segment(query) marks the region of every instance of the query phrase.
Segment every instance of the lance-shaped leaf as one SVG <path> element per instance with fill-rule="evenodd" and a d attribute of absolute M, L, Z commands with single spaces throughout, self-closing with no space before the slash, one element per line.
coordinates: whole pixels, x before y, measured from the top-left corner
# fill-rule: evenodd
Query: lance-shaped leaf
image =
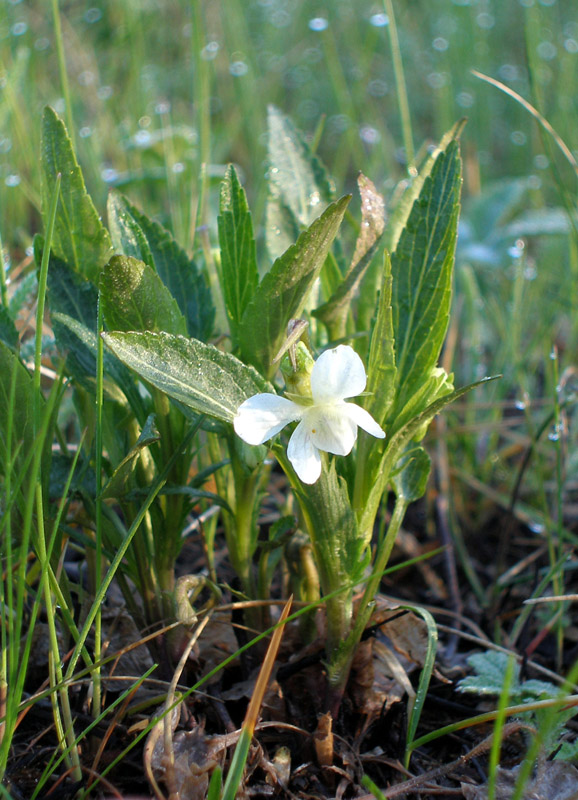
<path fill-rule="evenodd" d="M 141 227 L 133 215 L 131 205 L 125 197 L 117 192 L 113 191 L 108 195 L 107 210 L 109 229 L 115 252 L 138 259 L 155 269 L 155 263 L 146 237 Z"/>
<path fill-rule="evenodd" d="M 282 112 L 274 106 L 268 108 L 268 152 L 269 170 L 268 174 L 270 191 L 266 214 L 266 239 L 268 251 L 273 258 L 279 257 L 295 240 L 300 229 L 308 227 L 334 197 L 334 188 L 322 164 L 313 153 L 302 135 Z"/>
<path fill-rule="evenodd" d="M 280 350 L 289 320 L 298 317 L 302 311 L 308 295 L 320 272 L 330 247 L 337 233 L 350 198 L 346 196 L 327 208 L 323 215 L 313 222 L 309 229 L 303 232 L 296 243 L 274 263 L 271 269 L 265 276 L 245 310 L 239 332 L 239 342 L 243 360 L 254 365 L 265 374 L 270 375 L 275 369 L 272 360 Z"/>
<path fill-rule="evenodd" d="M 220 214 L 218 218 L 219 241 L 221 253 L 220 264 L 220 281 L 233 341 L 237 340 L 237 331 L 246 307 L 252 298 L 259 283 L 254 235 L 251 216 L 244 190 L 239 181 L 234 167 L 230 164 L 221 188 L 220 205 Z"/>
<path fill-rule="evenodd" d="M 392 297 L 393 323 L 396 352 L 398 391 L 395 406 L 400 410 L 418 390 L 437 362 L 449 321 L 452 275 L 457 232 L 461 183 L 461 165 L 457 141 L 452 141 L 444 152 L 438 155 L 430 176 L 425 181 L 419 196 L 412 208 L 408 221 L 392 259 L 393 291 Z"/>
<path fill-rule="evenodd" d="M 431 172 L 439 154 L 445 151 L 451 142 L 458 139 L 467 121 L 463 119 L 457 122 L 442 138 L 439 145 L 428 156 L 421 168 L 419 173 L 407 187 L 402 195 L 389 219 L 384 236 L 386 246 L 390 252 L 394 252 L 404 229 L 413 205 L 422 190 L 424 182 Z"/>
<path fill-rule="evenodd" d="M 237 410 L 243 401 L 256 394 L 275 390 L 253 368 L 246 366 L 232 355 L 221 351 L 213 346 L 196 340 L 164 333 L 140 332 L 114 332 L 103 334 L 104 341 L 116 356 L 144 379 L 173 398 L 200 413 L 205 413 L 227 422 L 232 422 Z"/>
<path fill-rule="evenodd" d="M 412 439 L 431 423 L 433 419 L 442 409 L 474 388 L 495 379 L 500 376 L 493 376 L 478 381 L 453 391 L 449 394 L 437 399 L 429 406 L 400 428 L 388 439 L 385 450 L 381 453 L 375 450 L 371 453 L 365 468 L 366 478 L 364 489 L 356 504 L 356 510 L 360 531 L 364 531 L 371 536 L 374 520 L 383 494 L 392 476 L 394 466 Z"/>
<path fill-rule="evenodd" d="M 176 302 L 156 272 L 149 266 L 141 261 L 131 257 L 117 255 L 112 257 L 104 269 L 100 281 L 101 302 L 107 327 L 113 330 L 164 331 L 174 334 L 187 335 L 186 322 Z"/>
<path fill-rule="evenodd" d="M 160 437 L 155 425 L 155 415 L 151 414 L 147 419 L 136 442 L 115 470 L 107 482 L 102 491 L 102 498 L 120 498 L 127 494 L 130 488 L 130 479 L 133 473 L 143 449 L 158 441 Z"/>
<path fill-rule="evenodd" d="M 150 219 L 124 197 L 122 203 L 125 214 L 132 218 L 144 235 L 155 268 L 162 281 L 176 301 L 181 312 L 186 319 L 188 334 L 192 337 L 205 341 L 211 335 L 215 314 L 215 309 L 210 290 L 200 269 L 174 239 L 171 233 L 158 223 Z M 146 263 L 150 263 L 143 244 L 138 244 L 143 247 L 142 258 Z"/>
<path fill-rule="evenodd" d="M 382 284 L 376 318 L 371 335 L 368 364 L 368 382 L 367 389 L 369 396 L 365 405 L 376 421 L 381 425 L 386 417 L 395 393 L 395 382 L 396 370 L 392 312 L 391 300 L 392 294 L 391 260 L 387 251 L 384 255 L 384 264 Z"/>
<path fill-rule="evenodd" d="M 73 149 L 72 144 L 63 122 L 51 108 L 47 106 L 43 116 L 41 156 L 43 213 L 47 213 L 57 174 L 61 174 L 60 200 L 57 208 L 51 247 L 53 252 L 86 278 L 96 283 L 101 269 L 112 255 L 112 246 L 109 234 L 103 224 L 85 187 L 84 180 Z"/>

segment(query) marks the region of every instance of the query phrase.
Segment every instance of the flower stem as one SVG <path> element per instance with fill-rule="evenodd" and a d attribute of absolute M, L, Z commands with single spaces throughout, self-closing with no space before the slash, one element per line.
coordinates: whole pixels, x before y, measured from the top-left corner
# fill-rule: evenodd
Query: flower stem
<path fill-rule="evenodd" d="M 379 543 L 373 570 L 367 582 L 352 630 L 344 640 L 330 663 L 328 673 L 330 685 L 335 693 L 341 696 L 345 688 L 357 646 L 369 621 L 375 605 L 374 599 L 378 591 L 381 579 L 386 568 L 394 544 L 405 514 L 407 504 L 403 499 L 397 498 L 389 525 L 383 540 Z"/>

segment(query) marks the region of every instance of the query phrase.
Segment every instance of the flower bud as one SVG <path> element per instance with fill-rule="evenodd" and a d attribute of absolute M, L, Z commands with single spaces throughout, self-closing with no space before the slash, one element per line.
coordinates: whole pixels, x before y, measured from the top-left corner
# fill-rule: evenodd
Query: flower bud
<path fill-rule="evenodd" d="M 315 362 L 311 354 L 306 346 L 303 342 L 298 342 L 295 347 L 293 354 L 288 353 L 284 356 L 280 366 L 286 385 L 287 393 L 298 397 L 311 398 L 311 386 L 310 377 Z"/>

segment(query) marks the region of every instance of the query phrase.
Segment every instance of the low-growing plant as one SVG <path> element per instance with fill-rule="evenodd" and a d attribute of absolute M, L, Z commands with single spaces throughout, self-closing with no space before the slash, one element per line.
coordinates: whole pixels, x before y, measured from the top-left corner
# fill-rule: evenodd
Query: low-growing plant
<path fill-rule="evenodd" d="M 371 618 L 376 594 L 408 504 L 424 495 L 431 460 L 420 443 L 434 415 L 472 386 L 456 390 L 438 360 L 448 324 L 461 183 L 457 125 L 426 160 L 386 221 L 383 200 L 369 179 L 360 175 L 361 220 L 341 229 L 351 197 L 335 198 L 333 184 L 299 132 L 273 107 L 269 113 L 269 191 L 264 238 L 267 256 L 258 259 L 251 213 L 235 168 L 230 165 L 222 185 L 218 223 L 219 253 L 206 248 L 192 260 L 168 232 L 117 192 L 109 195 L 107 228 L 89 198 L 65 125 L 49 107 L 43 117 L 42 160 L 46 237 L 35 239 L 36 262 L 44 264 L 51 323 L 66 379 L 71 383 L 79 430 L 85 432 L 74 461 L 64 449 L 58 457 L 70 466 L 70 491 L 80 501 L 60 531 L 85 549 L 90 594 L 96 599 L 81 634 L 64 619 L 77 644 L 66 675 L 71 676 L 92 622 L 96 621 L 94 662 L 100 659 L 98 607 L 114 574 L 134 618 L 141 628 L 192 619 L 191 603 L 205 585 L 217 596 L 214 550 L 216 516 L 204 524 L 203 531 L 211 580 L 185 575 L 177 580 L 175 567 L 188 519 L 204 507 L 219 508 L 230 560 L 243 597 L 268 599 L 276 565 L 291 535 L 307 539 L 314 559 L 297 566 L 299 601 L 325 600 L 325 649 L 328 679 L 327 707 L 336 715 L 356 649 Z M 285 474 L 297 502 L 296 515 L 272 527 L 268 542 L 263 542 L 257 518 L 273 467 L 270 451 Z M 155 657 L 167 675 L 182 651 L 184 628 L 176 628 L 150 641 Z M 374 542 L 375 520 L 390 489 L 396 497 L 391 515 Z M 249 624 L 264 628 L 267 615 L 249 610 Z M 424 672 L 420 694 L 422 703 L 433 663 Z M 98 673 L 95 668 L 95 714 L 99 709 Z M 10 374 L 3 372 L 3 390 L 9 392 Z M 297 422 L 286 446 L 285 428 Z M 10 418 L 2 424 L 8 431 L 19 422 Z M 28 373 L 14 355 L 15 369 Z"/>

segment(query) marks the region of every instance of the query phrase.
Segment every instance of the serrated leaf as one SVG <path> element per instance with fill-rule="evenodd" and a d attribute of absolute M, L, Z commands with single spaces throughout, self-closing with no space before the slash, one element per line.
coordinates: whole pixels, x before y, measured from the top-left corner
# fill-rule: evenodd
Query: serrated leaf
<path fill-rule="evenodd" d="M 327 326 L 330 340 L 336 340 L 345 336 L 347 318 L 351 305 L 359 286 L 377 251 L 378 243 L 374 243 L 354 266 L 329 300 L 311 313 Z"/>
<path fill-rule="evenodd" d="M 161 331 L 177 335 L 186 335 L 187 331 L 186 322 L 176 302 L 155 271 L 143 262 L 131 257 L 114 255 L 103 270 L 100 281 L 101 302 L 107 327 L 112 330 Z"/>
<path fill-rule="evenodd" d="M 450 143 L 458 138 L 465 125 L 466 120 L 462 119 L 457 122 L 442 138 L 438 147 L 433 150 L 428 156 L 419 173 L 407 187 L 403 193 L 388 221 L 384 235 L 385 245 L 390 252 L 395 252 L 401 235 L 406 225 L 410 213 L 414 203 L 421 191 L 424 183 L 431 172 L 439 154 L 445 151 Z"/>
<path fill-rule="evenodd" d="M 108 223 L 113 246 L 116 252 L 128 256 L 138 259 L 149 265 L 153 269 L 155 269 L 154 260 L 146 237 L 142 229 L 131 212 L 131 206 L 127 199 L 117 192 L 113 191 L 108 195 L 107 208 Z"/>
<path fill-rule="evenodd" d="M 392 295 L 393 323 L 396 353 L 398 391 L 395 406 L 400 410 L 418 389 L 437 361 L 449 322 L 452 276 L 457 230 L 461 181 L 461 166 L 457 141 L 452 141 L 444 152 L 438 155 L 430 176 L 425 180 L 419 196 L 413 206 L 408 221 L 392 259 L 393 291 Z"/>
<path fill-rule="evenodd" d="M 201 413 L 205 413 L 227 422 L 232 422 L 239 406 L 245 399 L 261 392 L 274 390 L 253 368 L 246 366 L 232 355 L 221 351 L 211 345 L 177 336 L 161 333 L 103 333 L 103 340 L 116 356 L 144 379 L 171 397 Z"/>
<path fill-rule="evenodd" d="M 368 379 L 367 390 L 370 396 L 365 406 L 380 425 L 385 419 L 395 394 L 395 380 L 396 372 L 392 309 L 391 305 L 392 289 L 391 263 L 389 254 L 385 251 L 382 285 L 375 323 L 372 330 L 370 343 L 368 363 Z"/>
<path fill-rule="evenodd" d="M 205 281 L 204 276 L 197 266 L 163 226 L 149 218 L 125 199 L 124 204 L 127 212 L 136 222 L 145 235 L 157 273 L 176 301 L 187 322 L 187 328 L 189 336 L 205 341 L 210 337 L 214 323 L 215 309 L 210 290 Z"/>
<path fill-rule="evenodd" d="M 240 350 L 244 361 L 251 363 L 268 376 L 276 370 L 271 361 L 279 351 L 290 319 L 298 317 L 302 311 L 310 291 L 320 272 L 330 247 L 338 231 L 350 198 L 346 196 L 327 208 L 323 215 L 313 222 L 309 229 L 301 234 L 296 244 L 275 262 L 260 284 L 245 311 L 239 331 Z"/>
<path fill-rule="evenodd" d="M 470 692 L 479 694 L 499 696 L 503 689 L 504 679 L 509 658 L 507 654 L 496 651 L 487 651 L 483 653 L 475 653 L 467 658 L 468 664 L 474 669 L 477 674 L 467 676 L 458 682 L 457 689 L 461 692 Z M 517 663 L 514 667 L 514 673 L 512 687 L 512 693 L 517 694 L 519 679 L 520 668 Z"/>
<path fill-rule="evenodd" d="M 266 216 L 266 230 L 267 246 L 271 256 L 276 259 L 295 241 L 296 235 L 302 227 L 308 227 L 334 197 L 334 189 L 321 162 L 313 153 L 302 135 L 288 118 L 275 106 L 268 106 L 268 151 L 270 196 Z"/>
<path fill-rule="evenodd" d="M 57 209 L 51 247 L 54 253 L 82 275 L 96 283 L 101 269 L 112 255 L 112 244 L 108 232 L 104 226 L 85 187 L 84 180 L 64 123 L 50 107 L 46 107 L 43 118 L 41 154 L 43 213 L 47 212 L 57 174 L 61 172 L 60 198 Z"/>
<path fill-rule="evenodd" d="M 396 496 L 406 504 L 414 502 L 422 497 L 425 493 L 431 466 L 431 461 L 426 451 L 421 446 L 414 446 L 405 452 L 396 466 L 396 471 L 392 480 Z"/>
<path fill-rule="evenodd" d="M 51 318 L 54 332 L 59 349 L 67 355 L 66 363 L 68 372 L 85 388 L 90 392 L 94 392 L 96 376 L 97 338 L 96 330 L 88 328 L 84 323 L 66 314 L 53 311 Z M 106 351 L 104 357 L 104 389 L 108 397 L 124 406 L 129 403 L 137 418 L 141 419 L 145 416 L 143 410 L 143 401 L 129 371 Z"/>
<path fill-rule="evenodd" d="M 245 309 L 252 298 L 259 283 L 255 243 L 251 215 L 244 190 L 240 183 L 234 167 L 230 164 L 221 188 L 220 203 L 220 214 L 218 218 L 219 241 L 221 254 L 220 263 L 220 282 L 233 341 L 236 342 L 238 329 Z"/>
<path fill-rule="evenodd" d="M 120 498 L 127 494 L 129 488 L 129 482 L 136 466 L 142 450 L 159 441 L 160 437 L 155 425 L 155 415 L 151 414 L 147 419 L 136 442 L 114 471 L 102 491 L 102 498 Z"/>
<path fill-rule="evenodd" d="M 18 345 L 18 333 L 12 317 L 7 307 L 0 304 L 0 340 L 12 350 L 16 350 Z"/>
<path fill-rule="evenodd" d="M 405 448 L 417 433 L 428 426 L 436 415 L 448 405 L 474 388 L 495 379 L 500 376 L 491 376 L 457 389 L 433 402 L 425 409 L 398 429 L 386 439 L 386 446 L 383 452 L 373 449 L 366 465 L 367 480 L 364 493 L 355 509 L 358 515 L 360 530 L 365 531 L 370 531 L 382 496 L 387 486 L 393 471 L 394 466 Z"/>

